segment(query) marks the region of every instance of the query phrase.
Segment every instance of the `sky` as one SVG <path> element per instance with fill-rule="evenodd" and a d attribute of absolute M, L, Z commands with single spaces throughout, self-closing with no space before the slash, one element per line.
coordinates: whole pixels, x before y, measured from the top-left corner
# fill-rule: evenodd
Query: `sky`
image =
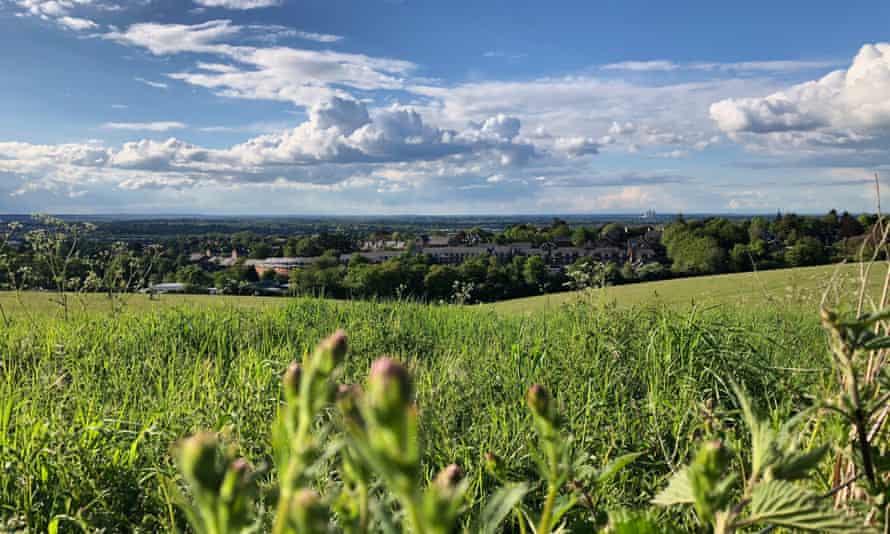
<path fill-rule="evenodd" d="M 0 212 L 277 215 L 372 214 L 564 214 L 634 213 L 652 209 L 665 213 L 817 213 L 829 210 L 874 211 L 876 202 L 874 175 L 890 177 L 890 4 L 885 1 L 695 1 L 271 0 L 0 0 Z"/>

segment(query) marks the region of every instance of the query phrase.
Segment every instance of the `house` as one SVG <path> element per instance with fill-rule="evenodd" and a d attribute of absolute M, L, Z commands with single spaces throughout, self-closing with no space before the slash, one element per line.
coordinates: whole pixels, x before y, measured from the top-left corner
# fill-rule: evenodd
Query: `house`
<path fill-rule="evenodd" d="M 244 265 L 255 269 L 258 275 L 262 276 L 267 271 L 272 270 L 281 275 L 288 275 L 294 269 L 306 267 L 320 261 L 323 257 L 269 257 L 271 258 L 245 260 Z"/>
<path fill-rule="evenodd" d="M 451 243 L 451 238 L 448 236 L 432 235 L 434 236 L 422 235 L 416 239 L 415 243 L 418 248 L 445 247 L 449 246 Z"/>
<path fill-rule="evenodd" d="M 361 247 L 361 251 L 397 250 L 405 250 L 407 247 L 407 242 L 400 240 L 367 240 L 362 243 Z"/>

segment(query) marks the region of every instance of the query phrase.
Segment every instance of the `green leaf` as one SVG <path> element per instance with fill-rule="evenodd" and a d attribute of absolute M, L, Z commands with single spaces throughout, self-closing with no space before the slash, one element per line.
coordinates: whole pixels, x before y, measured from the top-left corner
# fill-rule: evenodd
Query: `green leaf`
<path fill-rule="evenodd" d="M 795 451 L 787 453 L 785 457 L 773 467 L 773 477 L 784 480 L 794 480 L 806 478 L 811 470 L 818 466 L 819 463 L 829 449 L 828 445 L 824 445 L 808 451 Z"/>
<path fill-rule="evenodd" d="M 818 495 L 804 488 L 783 480 L 773 480 L 756 485 L 753 489 L 749 516 L 736 526 L 755 524 L 768 524 L 807 531 L 838 533 L 863 533 L 874 531 L 864 526 L 863 519 L 853 517 L 833 508 L 830 500 L 823 499 Z"/>
<path fill-rule="evenodd" d="M 489 500 L 481 514 L 479 522 L 479 527 L 477 531 L 483 534 L 492 534 L 498 531 L 499 526 L 515 507 L 520 503 L 522 499 L 528 491 L 528 486 L 524 484 L 513 484 L 499 489 Z"/>
<path fill-rule="evenodd" d="M 643 452 L 625 454 L 614 459 L 600 470 L 595 481 L 599 484 L 602 484 L 608 482 L 613 478 L 625 467 L 636 459 L 644 454 Z"/>
<path fill-rule="evenodd" d="M 694 495 L 691 483 L 689 477 L 688 467 L 684 467 L 672 476 L 666 488 L 653 498 L 652 503 L 661 506 L 671 506 L 681 504 L 690 504 L 694 503 Z"/>
<path fill-rule="evenodd" d="M 884 336 L 876 337 L 867 341 L 863 344 L 863 348 L 867 350 L 878 350 L 888 348 L 890 348 L 890 337 Z"/>
<path fill-rule="evenodd" d="M 608 534 L 673 534 L 679 532 L 673 525 L 666 524 L 664 520 L 659 520 L 655 515 L 650 512 L 644 512 L 621 510 L 609 512 L 609 522 L 604 532 Z"/>

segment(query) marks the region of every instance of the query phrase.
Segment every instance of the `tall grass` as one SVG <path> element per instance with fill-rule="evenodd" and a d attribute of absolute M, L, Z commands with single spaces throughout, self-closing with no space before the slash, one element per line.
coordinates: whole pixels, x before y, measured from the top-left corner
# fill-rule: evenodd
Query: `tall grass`
<path fill-rule="evenodd" d="M 471 502 L 478 503 L 494 484 L 481 470 L 483 454 L 490 450 L 503 458 L 509 471 L 525 478 L 535 469 L 530 453 L 529 416 L 521 401 L 529 383 L 546 384 L 567 417 L 567 430 L 576 436 L 575 447 L 602 462 L 629 451 L 645 453 L 598 497 L 607 508 L 645 505 L 671 470 L 684 461 L 713 403 L 732 409 L 728 380 L 739 382 L 776 421 L 800 409 L 807 394 L 817 395 L 834 380 L 829 370 L 824 337 L 814 315 L 782 310 L 617 308 L 586 302 L 530 317 L 499 316 L 490 310 L 402 303 L 337 303 L 301 298 L 286 306 L 252 310 L 221 307 L 168 309 L 125 313 L 113 317 L 89 312 L 67 322 L 47 315 L 15 318 L 0 334 L 0 516 L 8 527 L 23 526 L 43 532 L 53 520 L 65 530 L 79 525 L 111 531 L 165 531 L 182 522 L 165 489 L 164 480 L 176 476 L 169 448 L 180 437 L 202 429 L 219 430 L 239 453 L 256 463 L 271 460 L 269 425 L 280 402 L 280 377 L 287 363 L 311 349 L 323 335 L 342 327 L 351 337 L 343 382 L 362 381 L 372 360 L 385 353 L 406 363 L 415 377 L 427 477 L 444 464 L 457 463 L 469 472 Z"/>

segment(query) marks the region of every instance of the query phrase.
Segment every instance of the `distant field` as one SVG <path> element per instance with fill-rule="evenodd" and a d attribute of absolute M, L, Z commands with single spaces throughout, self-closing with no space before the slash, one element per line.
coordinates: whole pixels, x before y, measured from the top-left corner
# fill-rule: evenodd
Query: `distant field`
<path fill-rule="evenodd" d="M 223 308 L 227 307 L 250 308 L 264 308 L 285 303 L 289 300 L 277 297 L 253 297 L 194 295 L 162 295 L 152 300 L 145 294 L 129 294 L 122 297 L 125 308 L 131 311 L 141 312 L 178 306 Z M 43 314 L 57 312 L 62 308 L 54 301 L 57 297 L 50 292 L 25 291 L 18 298 L 13 292 L 4 291 L 0 293 L 0 306 L 6 313 L 15 314 L 25 312 Z M 69 310 L 75 313 L 86 311 L 91 312 L 111 311 L 111 303 L 105 294 L 93 294 L 77 295 L 69 295 Z"/>
<path fill-rule="evenodd" d="M 846 264 L 838 266 L 824 266 L 697 277 L 615 286 L 589 292 L 567 292 L 510 300 L 481 306 L 501 313 L 516 314 L 536 313 L 576 302 L 583 298 L 591 298 L 615 304 L 620 307 L 663 305 L 669 306 L 734 304 L 748 306 L 777 305 L 816 308 L 833 278 L 836 289 L 831 294 L 841 293 L 849 297 L 859 285 L 860 264 Z M 143 312 L 181 306 L 201 308 L 239 308 L 258 309 L 285 305 L 292 299 L 275 297 L 188 295 L 162 295 L 151 301 L 147 295 L 131 294 L 122 297 L 128 311 Z M 58 313 L 60 308 L 51 292 L 23 292 L 19 299 L 12 292 L 0 292 L 0 308 L 5 313 L 14 315 L 26 312 L 37 314 Z M 69 295 L 69 309 L 72 313 L 109 311 L 112 303 L 103 294 Z M 869 296 L 879 297 L 887 267 L 875 263 L 870 273 Z"/>
<path fill-rule="evenodd" d="M 828 295 L 831 300 L 837 292 L 848 295 L 859 286 L 860 264 L 837 265 L 812 267 L 698 277 L 616 286 L 588 293 L 570 292 L 537 296 L 500 302 L 489 305 L 499 312 L 512 313 L 525 313 L 536 312 L 575 302 L 584 297 L 601 298 L 615 303 L 619 306 L 647 305 L 732 304 L 750 306 L 773 304 L 804 306 L 817 306 L 833 278 L 835 282 L 835 290 Z M 882 264 L 874 264 L 869 275 L 870 280 L 869 295 L 879 295 L 887 268 Z"/>

